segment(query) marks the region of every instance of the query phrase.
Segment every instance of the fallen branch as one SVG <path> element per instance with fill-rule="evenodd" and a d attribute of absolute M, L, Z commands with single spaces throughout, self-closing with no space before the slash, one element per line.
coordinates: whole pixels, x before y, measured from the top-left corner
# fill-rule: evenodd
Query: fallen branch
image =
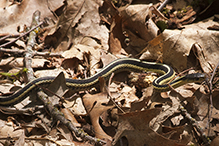
<path fill-rule="evenodd" d="M 106 144 L 106 142 L 100 139 L 90 136 L 81 129 L 77 129 L 70 121 L 65 118 L 63 113 L 58 110 L 58 108 L 54 107 L 54 106 L 50 100 L 49 102 L 48 96 L 43 92 L 41 91 L 37 93 L 38 96 L 44 104 L 45 108 L 46 107 L 53 118 L 61 122 L 72 131 L 76 134 L 75 135 L 81 138 L 89 141 L 94 142 L 101 145 Z M 33 78 L 34 80 L 33 71 L 31 65 L 33 54 L 33 53 L 32 49 L 35 44 L 35 40 L 37 33 L 36 34 L 33 30 L 30 34 L 30 35 L 27 46 L 27 50 L 26 52 L 25 59 L 26 69 L 27 67 L 29 72 L 27 75 L 28 80 L 31 81 Z M 33 22 L 31 23 L 35 24 L 37 20 L 39 20 L 40 11 L 36 11 L 33 16 Z"/>
<path fill-rule="evenodd" d="M 214 77 L 216 73 L 216 71 L 219 65 L 219 62 L 218 62 L 215 68 L 214 69 L 214 70 L 209 81 L 209 96 L 210 104 L 209 115 L 207 124 L 206 128 L 208 125 L 209 130 L 208 133 L 210 133 L 210 127 L 211 129 L 210 125 L 211 126 L 210 122 L 212 115 L 213 107 L 212 92 L 213 91 L 212 86 L 212 82 Z"/>
<path fill-rule="evenodd" d="M 30 32 L 29 37 L 29 39 L 27 43 L 26 51 L 24 59 L 24 63 L 26 68 L 28 69 L 27 74 L 27 76 L 28 82 L 34 79 L 35 78 L 33 74 L 33 70 L 31 65 L 32 65 L 33 50 L 32 49 L 36 43 L 37 32 L 36 34 L 37 31 L 38 33 L 37 27 L 36 27 L 38 24 L 40 20 L 40 10 L 39 12 L 38 10 L 34 12 L 32 19 L 31 28 L 35 28 L 34 30 Z"/>
<path fill-rule="evenodd" d="M 28 108 L 20 109 L 15 108 L 11 107 L 0 106 L 0 110 L 2 113 L 11 115 L 16 114 L 31 115 L 33 115 L 36 111 L 44 109 L 44 106 L 37 106 Z"/>
<path fill-rule="evenodd" d="M 166 5 L 170 0 L 165 0 L 158 8 L 159 11 L 161 11 Z"/>
<path fill-rule="evenodd" d="M 189 120 L 193 127 L 195 127 L 197 131 L 200 135 L 201 138 L 205 144 L 210 144 L 211 142 L 211 140 L 205 135 L 203 131 L 204 131 L 199 125 L 197 121 L 192 117 L 182 105 L 179 105 L 179 108 L 183 116 Z"/>
<path fill-rule="evenodd" d="M 69 129 L 75 133 L 75 135 L 85 140 L 87 140 L 101 145 L 106 144 L 106 142 L 100 139 L 90 136 L 81 129 L 76 128 L 70 121 L 65 118 L 63 113 L 58 110 L 58 108 L 54 107 L 50 101 L 48 100 L 48 96 L 44 93 L 41 91 L 39 93 L 38 91 L 38 96 L 44 104 L 53 118 L 61 122 L 69 128 L 67 129 Z"/>

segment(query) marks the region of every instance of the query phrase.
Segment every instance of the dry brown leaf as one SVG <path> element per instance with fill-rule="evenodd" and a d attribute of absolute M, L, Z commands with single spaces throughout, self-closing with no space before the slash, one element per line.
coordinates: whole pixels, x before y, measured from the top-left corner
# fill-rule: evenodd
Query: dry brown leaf
<path fill-rule="evenodd" d="M 16 140 L 14 146 L 23 146 L 25 143 L 25 135 L 24 131 L 22 132 L 21 133 L 21 134 L 18 140 Z"/>
<path fill-rule="evenodd" d="M 136 91 L 136 90 L 134 86 L 132 88 L 124 84 L 124 87 L 120 89 L 119 88 L 117 85 L 117 91 L 115 92 L 120 94 L 120 96 L 119 96 L 114 100 L 120 105 L 122 106 L 120 107 L 127 108 L 131 108 L 131 104 L 134 102 L 138 101 L 140 99 L 135 95 Z"/>
<path fill-rule="evenodd" d="M 188 96 L 188 98 L 193 96 L 194 92 L 197 92 L 195 91 L 200 90 L 198 89 L 203 87 L 203 86 L 199 84 L 192 83 L 188 83 L 186 84 L 175 89 L 175 90 L 185 98 L 187 98 Z"/>
<path fill-rule="evenodd" d="M 219 109 L 219 91 L 218 90 L 214 90 L 212 94 L 213 98 L 212 96 L 213 104 L 213 105 L 218 111 Z"/>
<path fill-rule="evenodd" d="M 15 59 L 15 57 L 7 57 L 9 58 L 1 59 L 0 63 L 1 71 L 3 69 L 8 70 L 12 67 L 7 65 Z M 13 67 L 14 67 L 14 66 L 13 65 Z"/>
<path fill-rule="evenodd" d="M 194 66 L 198 64 L 200 64 L 200 65 L 204 72 L 208 73 L 208 72 L 212 70 L 212 69 L 211 65 L 206 61 L 205 53 L 204 55 L 203 49 L 199 44 L 195 43 L 196 44 L 193 44 L 190 55 L 189 54 L 189 59 L 190 59 L 188 63 L 190 66 Z M 198 58 L 198 62 L 197 60 L 195 61 L 194 62 L 194 57 L 190 57 L 190 56 L 194 56 L 194 55 Z"/>
<path fill-rule="evenodd" d="M 183 120 L 185 118 L 181 115 L 177 116 L 175 116 L 172 118 L 171 119 L 172 124 L 175 126 L 181 125 L 180 124 L 181 120 Z"/>
<path fill-rule="evenodd" d="M 162 135 L 166 137 L 168 136 L 171 139 L 175 140 L 179 140 L 180 142 L 181 143 L 187 145 L 192 139 L 192 135 L 189 135 L 188 132 L 184 131 L 186 130 L 186 126 L 171 127 L 163 126 L 162 129 L 163 134 Z"/>
<path fill-rule="evenodd" d="M 69 79 L 69 76 L 65 70 L 60 68 L 56 68 L 56 69 L 41 70 L 36 71 L 34 74 L 37 78 L 41 77 L 50 76 L 58 76 L 62 71 L 67 79 L 68 77 Z"/>
<path fill-rule="evenodd" d="M 66 100 L 64 104 L 63 102 L 63 106 L 66 108 L 70 109 L 73 114 L 76 115 L 86 115 L 86 111 L 83 104 L 81 97 L 79 96 L 74 95 L 73 99 L 70 100 L 72 101 L 68 101 Z M 69 98 L 69 95 L 67 94 L 65 94 L 65 97 Z M 71 92 L 70 95 L 71 97 Z"/>
<path fill-rule="evenodd" d="M 48 87 L 47 90 L 44 91 L 48 96 L 49 101 L 51 101 L 53 105 L 59 104 L 60 98 L 57 97 L 61 97 L 61 99 L 68 90 L 68 86 L 67 88 L 65 79 L 64 74 L 65 73 L 61 72 Z"/>
<path fill-rule="evenodd" d="M 152 127 L 155 131 L 159 129 L 160 127 L 160 123 L 161 123 L 165 122 L 167 125 L 171 125 L 173 123 L 166 119 L 173 116 L 176 113 L 178 113 L 178 109 L 180 104 L 179 99 L 183 98 L 182 97 L 179 93 L 175 92 L 170 92 L 171 94 L 167 95 L 169 96 L 164 98 L 160 96 L 160 93 L 154 93 L 151 98 L 151 104 L 152 108 L 153 106 L 157 107 L 156 106 L 160 107 L 162 104 L 163 111 L 154 119 L 153 123 L 153 127 Z M 170 124 L 167 124 L 168 123 Z"/>
<path fill-rule="evenodd" d="M 218 136 L 211 142 L 210 146 L 218 146 L 219 140 L 219 136 Z"/>
<path fill-rule="evenodd" d="M 197 121 L 197 125 L 201 128 L 203 129 L 203 131 L 206 135 L 215 136 L 213 129 L 217 131 L 217 125 L 212 123 L 209 125 L 213 126 L 209 129 L 207 128 L 206 130 L 206 125 L 208 124 L 209 104 L 209 95 L 206 95 L 201 92 L 202 91 L 196 90 L 196 92 L 194 92 L 192 96 L 189 97 L 188 95 L 184 96 L 179 93 L 173 91 L 169 93 L 172 96 L 168 96 L 172 99 L 172 101 L 176 100 L 175 98 L 179 99 L 178 100 L 177 102 L 173 102 L 173 106 L 179 106 L 179 104 L 182 104 L 184 107 L 193 118 Z M 171 118 L 171 124 L 178 125 L 184 120 L 186 119 L 180 115 L 179 116 L 175 116 Z M 210 110 L 212 110 L 212 113 L 210 121 L 213 121 L 213 119 L 219 119 L 219 117 L 218 110 L 214 108 Z M 172 111 L 174 110 L 172 106 L 169 110 Z M 167 114 L 169 115 L 164 115 L 168 117 L 172 114 Z M 175 111 L 176 114 L 177 112 L 178 107 Z M 162 113 L 157 117 L 159 117 L 164 113 Z M 213 104 L 217 103 L 216 102 L 213 101 Z M 181 103 L 178 102 L 181 101 Z"/>
<path fill-rule="evenodd" d="M 0 85 L 0 89 L 1 93 L 9 93 L 11 88 L 14 86 L 13 84 L 9 83 L 5 83 Z"/>
<path fill-rule="evenodd" d="M 129 146 L 130 145 L 135 146 L 139 145 L 142 145 L 159 146 L 164 144 L 170 146 L 176 146 L 181 144 L 177 144 L 177 141 L 171 140 L 166 138 L 155 132 L 149 127 L 149 123 L 152 119 L 153 118 L 160 113 L 161 109 L 149 109 L 151 110 L 146 109 L 148 110 L 138 112 L 134 112 L 125 114 L 121 114 L 119 117 L 119 121 L 118 130 L 115 136 L 114 135 L 114 140 L 112 143 L 112 145 L 116 145 L 117 142 L 118 144 L 119 139 L 124 140 L 125 138 Z"/>
<path fill-rule="evenodd" d="M 84 61 L 85 63 L 89 63 L 89 66 L 86 67 L 89 67 L 91 75 L 95 74 L 96 73 L 96 69 L 99 68 L 100 55 L 100 51 L 99 49 L 95 49 L 92 47 L 80 44 L 76 44 L 78 45 L 73 45 L 70 49 L 70 50 L 65 51 L 62 55 L 65 59 L 62 64 L 64 68 L 71 68 L 73 67 L 74 69 L 77 68 L 80 61 Z M 87 60 L 85 59 L 86 53 L 88 57 L 86 57 L 90 60 Z"/>
<path fill-rule="evenodd" d="M 218 50 L 215 48 L 218 48 L 217 43 L 218 45 L 218 39 L 219 32 L 217 31 L 211 31 L 207 29 L 207 27 L 213 24 L 214 24 L 218 23 L 211 20 L 206 20 L 205 22 L 201 22 L 185 26 L 185 29 L 181 30 L 169 30 L 167 29 L 161 34 L 157 37 L 151 41 L 150 41 L 148 46 L 144 49 L 145 51 L 140 58 L 141 59 L 152 60 L 159 60 L 168 64 L 172 66 L 177 71 L 182 71 L 188 68 L 187 63 L 188 65 L 188 57 L 191 52 L 190 52 L 193 45 L 196 44 L 200 45 L 203 50 L 204 58 L 205 58 L 204 63 L 202 60 L 198 60 L 201 65 L 201 66 L 205 66 L 206 62 L 212 66 L 216 66 L 217 62 L 214 61 L 219 59 Z M 209 73 L 208 72 L 212 71 L 212 68 L 206 68 L 208 69 L 202 68 L 205 72 Z"/>
<path fill-rule="evenodd" d="M 94 39 L 94 38 L 87 36 L 86 36 L 81 40 L 80 44 L 91 47 L 95 49 L 98 49 L 102 47 L 100 43 L 101 42 L 97 42 L 99 41 Z"/>
<path fill-rule="evenodd" d="M 143 94 L 140 100 L 139 98 L 139 101 L 136 101 L 131 103 L 131 107 L 130 111 L 132 112 L 135 111 L 139 111 L 143 109 L 145 106 L 146 108 L 146 106 L 150 100 L 153 93 L 153 87 L 151 86 L 142 90 Z"/>
<path fill-rule="evenodd" d="M 113 61 L 117 59 L 116 56 L 115 56 L 110 53 L 103 51 L 101 51 L 101 56 L 100 54 L 101 62 L 102 62 L 104 67 Z"/>
<path fill-rule="evenodd" d="M 69 130 L 65 125 L 61 124 L 60 123 L 57 127 L 57 128 L 60 132 L 61 134 L 64 138 L 65 139 L 68 141 L 72 141 L 73 140 L 72 131 Z"/>
<path fill-rule="evenodd" d="M 8 70 L 15 67 L 18 68 L 18 67 L 22 68 L 24 67 L 24 63 L 23 59 L 25 58 L 20 58 L 8 57 L 10 58 L 3 59 L 1 60 L 0 65 L 5 71 L 9 71 Z M 33 60 L 32 58 L 32 68 L 43 68 L 48 62 L 49 64 L 49 60 L 45 59 L 38 59 L 34 58 Z"/>
<path fill-rule="evenodd" d="M 99 123 L 99 119 L 101 115 L 109 109 L 115 106 L 106 104 L 109 102 L 109 98 L 107 98 L 107 94 L 102 92 L 102 93 L 95 94 L 93 95 L 87 94 L 84 96 L 83 97 L 83 102 L 87 112 L 91 111 L 90 112 L 89 115 L 90 115 L 91 121 L 94 128 L 95 133 L 95 137 L 99 137 L 97 138 L 112 140 L 112 137 L 106 134 L 101 127 Z"/>
<path fill-rule="evenodd" d="M 109 40 L 109 52 L 110 52 L 115 55 L 122 54 L 126 54 L 123 49 L 125 46 L 124 39 L 125 41 L 125 35 L 124 37 L 123 33 L 121 29 L 122 25 L 122 20 L 121 16 L 117 15 L 115 16 L 114 17 L 113 22 L 112 22 L 110 30 L 112 31 L 110 31 Z"/>
<path fill-rule="evenodd" d="M 130 80 L 129 83 L 132 83 L 130 84 L 136 86 L 136 88 L 140 89 L 149 87 L 157 77 L 155 73 L 150 73 L 152 72 L 146 73 L 136 73 L 134 72 L 129 75 Z"/>
<path fill-rule="evenodd" d="M 180 135 L 183 131 L 185 128 L 185 126 L 173 127 L 171 127 L 163 126 L 162 129 L 163 134 L 162 135 L 168 138 L 172 137 L 175 141 L 176 140 L 180 139 Z"/>
<path fill-rule="evenodd" d="M 89 36 L 98 40 L 105 49 L 109 48 L 108 47 L 107 45 L 108 37 L 108 32 L 107 28 L 103 25 L 100 25 L 100 17 L 98 11 L 99 4 L 95 1 L 91 0 L 92 1 L 83 0 L 85 1 L 75 1 L 77 0 L 72 1 L 68 0 L 67 3 L 66 8 L 64 12 L 59 18 L 59 20 L 56 26 L 55 30 L 52 30 L 47 38 L 46 42 L 49 44 L 53 44 L 54 49 L 57 51 L 63 51 L 67 50 L 70 46 L 72 44 L 78 44 L 82 41 L 85 36 Z"/>
<path fill-rule="evenodd" d="M 209 95 L 206 94 L 206 95 L 198 93 L 195 94 L 197 95 L 196 97 L 197 99 L 195 103 L 198 109 L 197 114 L 198 118 L 202 120 L 198 121 L 200 127 L 204 129 L 204 133 L 209 135 L 211 136 L 215 136 L 215 131 L 219 132 L 218 128 L 218 124 L 217 122 L 215 123 L 212 121 L 216 120 L 216 122 L 219 118 L 219 112 L 217 102 L 218 104 L 218 91 L 215 91 L 214 90 L 212 99 L 213 103 L 213 108 L 210 108 L 211 110 L 211 120 L 210 118 L 211 124 L 210 122 L 211 128 L 209 129 L 205 129 L 205 128 L 209 121 L 208 117 L 209 111 L 210 101 L 209 100 Z"/>
<path fill-rule="evenodd" d="M 137 111 L 139 111 L 144 108 L 149 100 L 148 98 L 143 98 L 142 100 L 134 102 L 131 103 L 131 107 L 130 112 Z"/>
<path fill-rule="evenodd" d="M 125 32 L 129 39 L 129 47 L 134 50 L 138 53 L 147 45 L 147 42 L 153 39 L 157 36 L 158 32 L 159 29 L 151 19 L 152 14 L 151 13 L 150 6 L 152 5 L 129 5 L 125 10 L 121 11 L 122 23 L 122 27 L 124 32 Z"/>
<path fill-rule="evenodd" d="M 28 134 L 38 135 L 45 134 L 45 131 L 48 132 L 51 130 L 44 122 L 48 122 L 47 124 L 51 122 L 49 120 L 45 118 L 43 122 L 41 121 L 43 120 L 38 120 L 38 119 L 34 121 L 32 121 L 28 123 L 23 123 L 21 127 L 25 129 Z M 40 116 L 42 116 L 41 114 Z"/>
<path fill-rule="evenodd" d="M 78 23 L 78 27 L 76 27 L 74 31 L 77 32 L 73 34 L 74 36 L 73 35 L 74 41 L 73 39 L 73 44 L 77 44 L 83 40 L 84 36 L 91 36 L 96 39 L 100 41 L 104 49 L 108 49 L 108 30 L 104 25 L 100 25 L 100 18 L 98 10 L 100 5 L 100 1 L 96 1 L 92 0 L 88 1 L 86 0 L 84 6 L 81 11 L 86 11 L 83 16 L 80 20 L 80 23 Z"/>
<path fill-rule="evenodd" d="M 19 129 L 16 130 L 14 129 L 19 128 L 11 121 L 6 122 L 1 120 L 0 119 L 1 123 L 0 132 L 1 137 L 18 137 L 22 136 L 22 135 L 24 131 L 24 129 Z M 0 141 L 4 143 L 5 141 L 4 139 L 0 139 L 2 140 Z"/>
<path fill-rule="evenodd" d="M 64 115 L 66 119 L 70 120 L 72 124 L 76 127 L 80 127 L 82 125 L 79 123 L 78 122 L 73 114 L 69 109 L 65 108 L 60 111 L 64 114 Z"/>
<path fill-rule="evenodd" d="M 84 1 L 72 1 L 68 0 L 64 9 L 64 11 L 60 16 L 58 21 L 56 24 L 56 28 L 52 29 L 49 33 L 49 34 L 46 38 L 45 42 L 49 45 L 52 45 L 57 52 L 67 50 L 70 45 L 72 42 L 72 29 L 81 17 L 85 12 L 83 11 L 82 13 L 81 8 L 83 7 L 84 3 Z"/>
<path fill-rule="evenodd" d="M 172 102 L 169 95 L 166 96 L 165 93 L 161 93 L 153 92 L 151 99 L 152 103 L 154 102 L 161 103 L 161 104 L 164 103 L 172 103 Z"/>
<path fill-rule="evenodd" d="M 32 14 L 37 10 L 39 10 L 41 13 L 41 18 L 50 17 L 54 19 L 55 21 L 55 18 L 51 10 L 54 12 L 55 11 L 60 7 L 63 5 L 63 1 L 57 0 L 42 1 L 38 0 L 26 0 L 16 3 L 12 3 L 15 1 L 11 1 L 3 0 L 0 4 L 0 17 L 1 15 L 0 19 L 2 20 L 0 24 L 0 33 L 3 34 L 7 33 L 12 34 L 17 34 L 17 27 L 19 26 L 23 27 L 23 25 L 25 25 L 29 26 L 32 20 Z"/>
<path fill-rule="evenodd" d="M 112 54 L 125 54 L 129 53 L 133 55 L 137 54 L 148 44 L 146 43 L 156 37 L 158 32 L 158 28 L 156 26 L 150 18 L 151 16 L 150 5 L 130 5 L 124 9 L 118 10 L 120 15 L 114 13 L 116 12 L 112 11 L 111 10 L 113 16 L 109 41 L 109 49 Z"/>
<path fill-rule="evenodd" d="M 61 66 L 65 69 L 69 69 L 73 70 L 78 69 L 80 61 L 78 58 L 74 57 L 70 58 L 64 59 Z"/>
<path fill-rule="evenodd" d="M 130 31 L 134 34 L 140 35 L 139 36 L 139 38 L 143 39 L 146 43 L 147 42 L 153 39 L 157 36 L 158 32 L 158 28 L 156 26 L 150 19 L 151 15 L 150 8 L 151 5 L 131 5 L 121 12 L 121 13 L 123 20 L 123 27 L 126 31 L 126 29 Z M 132 40 L 130 41 L 134 41 L 136 40 Z M 138 45 L 137 42 L 136 45 Z M 134 44 L 133 46 L 135 46 Z"/>
<path fill-rule="evenodd" d="M 77 144 L 79 146 L 83 146 L 83 144 L 77 143 L 74 141 L 73 143 L 72 140 L 68 140 L 62 139 L 60 140 L 56 140 L 57 145 L 63 146 L 66 145 L 66 146 L 69 145 L 73 146 Z M 48 145 L 52 145 L 55 143 L 48 143 Z M 90 144 L 86 144 L 84 145 L 91 146 Z"/>

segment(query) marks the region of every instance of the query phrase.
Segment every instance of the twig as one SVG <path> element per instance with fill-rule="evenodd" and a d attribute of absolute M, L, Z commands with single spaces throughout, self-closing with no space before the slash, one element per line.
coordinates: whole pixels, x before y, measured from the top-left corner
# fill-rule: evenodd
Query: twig
<path fill-rule="evenodd" d="M 176 88 L 171 87 L 173 86 L 169 84 L 171 83 L 167 83 L 168 86 L 171 91 L 178 92 L 174 89 Z"/>
<path fill-rule="evenodd" d="M 212 93 L 212 89 L 213 91 L 212 86 L 212 82 L 217 69 L 219 65 L 219 62 L 218 62 L 216 67 L 215 67 L 213 72 L 209 81 L 209 91 L 210 105 L 210 109 L 209 113 L 208 122 L 206 126 L 206 128 L 207 126 L 209 130 L 208 131 L 208 135 L 210 132 L 210 122 L 212 114 L 213 108 Z"/>
<path fill-rule="evenodd" d="M 37 86 L 40 90 L 40 88 L 43 89 L 43 90 L 48 92 L 52 94 L 53 95 L 54 95 L 58 98 L 63 101 L 63 98 L 50 90 L 48 88 L 41 86 L 37 84 L 32 83 L 30 84 Z"/>
<path fill-rule="evenodd" d="M 172 82 L 172 81 L 178 77 L 179 77 L 185 73 L 186 72 L 191 71 L 189 70 L 194 69 L 192 67 L 190 68 L 185 70 L 176 75 L 175 77 L 168 81 L 168 84 Z"/>
<path fill-rule="evenodd" d="M 0 38 L 0 42 L 10 37 L 10 38 L 13 37 L 19 37 L 21 35 L 19 34 L 14 34 L 16 35 L 10 34 L 5 36 L 4 36 Z"/>
<path fill-rule="evenodd" d="M 180 103 L 179 108 L 183 116 L 189 120 L 192 125 L 193 126 L 194 126 L 201 136 L 200 136 L 203 141 L 204 142 L 210 144 L 211 140 L 204 134 L 203 130 L 199 125 L 197 121 L 193 118 L 192 117 L 182 105 Z"/>
<path fill-rule="evenodd" d="M 13 54 L 21 56 L 23 56 L 23 55 L 26 51 L 25 50 L 21 50 L 15 49 L 17 50 L 7 49 L 0 47 L 0 52 L 6 53 Z"/>
<path fill-rule="evenodd" d="M 1 41 L 5 40 L 1 38 L 5 38 L 5 39 L 10 37 L 11 38 L 15 38 L 20 36 L 21 34 L 22 33 L 18 34 L 14 34 L 6 33 L 1 33 L 0 36 L 1 37 L 0 40 Z"/>
<path fill-rule="evenodd" d="M 33 115 L 34 112 L 41 109 L 44 109 L 44 106 L 37 106 L 23 109 L 19 109 L 10 107 L 0 106 L 0 111 L 5 114 L 11 114 L 9 115 L 16 114 L 20 114 L 29 115 Z"/>
<path fill-rule="evenodd" d="M 21 38 L 28 34 L 37 28 L 45 22 L 40 22 L 40 23 L 32 28 L 28 31 L 24 33 L 18 37 L 14 40 L 1 45 L 0 44 L 0 48 L 3 47 L 4 47 L 15 42 Z M 6 38 L 7 38 L 7 37 L 6 36 Z"/>
<path fill-rule="evenodd" d="M 24 61 L 25 66 L 28 70 L 27 72 L 27 76 L 28 82 L 34 79 L 33 70 L 31 65 L 32 63 L 33 52 L 32 48 L 33 48 L 36 42 L 36 38 L 37 34 L 35 31 L 31 31 L 29 35 L 29 38 L 26 49 L 26 53 L 24 58 L 25 62 Z M 40 19 L 40 10 L 39 12 L 38 10 L 34 12 L 32 19 L 31 28 L 35 28 L 34 30 L 38 27 L 34 27 L 39 23 Z"/>
<path fill-rule="evenodd" d="M 120 106 L 117 104 L 116 103 L 113 99 L 110 92 L 108 88 L 110 85 L 112 79 L 114 75 L 114 73 L 112 73 L 109 79 L 108 83 L 108 87 L 106 86 L 105 88 L 109 97 L 110 97 L 110 99 L 113 103 L 121 112 L 125 114 L 124 110 L 122 110 Z"/>
<path fill-rule="evenodd" d="M 30 140 L 36 141 L 40 141 L 40 142 L 44 141 L 48 141 L 54 143 L 59 146 L 64 146 L 60 144 L 54 140 L 46 137 L 41 138 L 37 137 L 26 137 L 23 139 L 27 140 L 32 141 Z M 21 137 L 16 136 L 10 137 L 12 136 L 6 136 L 2 137 L 1 135 L 0 140 L 11 140 L 9 141 L 15 140 L 17 140 Z"/>
<path fill-rule="evenodd" d="M 188 68 L 190 69 L 187 69 L 178 74 L 173 78 L 167 82 L 167 86 L 168 85 L 170 89 L 176 92 L 176 91 L 170 84 L 172 81 L 176 79 L 176 77 L 178 77 L 185 73 L 186 72 L 187 72 L 193 68 Z"/>
<path fill-rule="evenodd" d="M 52 57 L 62 57 L 61 53 L 46 52 L 42 52 L 35 51 L 31 52 L 34 53 L 31 55 L 35 56 L 39 56 Z M 26 50 L 20 50 L 18 49 L 14 50 L 10 49 L 0 48 L 0 52 L 12 54 L 19 56 L 23 56 L 24 54 L 25 52 L 26 54 Z"/>
<path fill-rule="evenodd" d="M 77 129 L 70 121 L 65 118 L 63 113 L 58 110 L 58 108 L 54 107 L 51 101 L 49 101 L 48 96 L 43 92 L 41 91 L 37 93 L 38 96 L 44 104 L 49 111 L 49 112 L 54 119 L 58 120 L 68 127 L 71 131 L 73 131 L 76 135 L 77 136 L 81 137 L 83 139 L 88 140 L 92 142 L 94 142 L 101 145 L 106 143 L 106 142 L 100 139 L 93 137 L 90 136 L 81 129 Z M 28 40 L 27 52 L 25 56 L 26 57 L 25 62 L 29 66 L 25 66 L 28 68 L 28 72 L 30 68 L 31 71 L 32 70 L 31 65 L 32 58 L 33 54 L 32 48 L 35 44 L 35 38 L 37 34 L 33 31 L 30 34 L 30 40 Z M 36 11 L 33 16 L 33 24 L 40 19 L 39 18 L 40 12 L 38 11 Z M 28 73 L 31 75 L 27 76 L 28 80 L 32 80 L 34 78 L 32 75 L 33 72 L 32 71 Z"/>
<path fill-rule="evenodd" d="M 62 57 L 61 53 L 45 52 L 41 52 L 35 51 L 33 52 L 33 56 L 43 56 L 48 57 L 46 56 L 51 57 Z"/>
<path fill-rule="evenodd" d="M 160 11 L 162 10 L 165 5 L 166 7 L 166 5 L 169 1 L 170 0 L 165 0 L 158 8 L 159 12 Z"/>
<path fill-rule="evenodd" d="M 100 139 L 93 137 L 90 136 L 81 129 L 76 128 L 70 121 L 65 118 L 63 113 L 60 112 L 57 108 L 52 105 L 52 104 L 48 99 L 47 95 L 41 91 L 39 92 L 38 93 L 38 97 L 42 100 L 44 104 L 47 108 L 49 112 L 54 119 L 58 120 L 68 127 L 70 130 L 74 132 L 76 136 L 81 137 L 83 139 L 88 140 L 92 142 L 95 142 L 97 144 L 102 144 L 100 145 L 106 144 L 106 142 Z"/>

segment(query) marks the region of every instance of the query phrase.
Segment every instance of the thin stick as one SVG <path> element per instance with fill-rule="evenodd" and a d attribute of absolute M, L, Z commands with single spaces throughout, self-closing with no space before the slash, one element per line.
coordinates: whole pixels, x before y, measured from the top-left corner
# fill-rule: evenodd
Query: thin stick
<path fill-rule="evenodd" d="M 165 0 L 158 8 L 159 12 L 160 11 L 162 10 L 165 5 L 166 7 L 166 5 L 169 1 L 170 0 Z"/>
<path fill-rule="evenodd" d="M 121 109 L 121 107 L 117 104 L 116 103 L 113 99 L 109 90 L 109 88 L 107 88 L 109 87 L 111 82 L 114 75 L 114 73 L 112 73 L 109 79 L 108 83 L 108 87 L 107 86 L 105 86 L 107 93 L 110 98 L 110 99 L 119 110 L 124 114 L 125 114 L 125 111 Z"/>
<path fill-rule="evenodd" d="M 175 91 L 176 93 L 176 91 L 170 84 L 175 78 L 185 73 L 186 72 L 187 72 L 193 68 L 188 68 L 190 69 L 187 69 L 180 73 L 170 80 L 169 80 L 167 84 L 171 90 Z"/>
<path fill-rule="evenodd" d="M 32 66 L 33 49 L 33 48 L 36 43 L 36 38 L 38 33 L 37 33 L 34 31 L 35 29 L 29 33 L 29 38 L 27 43 L 26 52 L 24 58 L 24 63 L 25 67 L 29 70 L 26 73 L 28 82 L 29 82 L 35 78 L 34 76 L 34 72 Z M 36 28 L 37 31 L 37 27 L 35 27 L 39 25 L 39 24 L 41 12 L 37 10 L 37 11 L 34 12 L 32 17 L 31 28 Z"/>
<path fill-rule="evenodd" d="M 209 93 L 210 103 L 210 108 L 208 122 L 206 126 L 207 127 L 209 128 L 208 131 L 208 136 L 210 132 L 210 125 L 211 127 L 210 122 L 210 120 L 212 115 L 213 107 L 212 92 L 212 82 L 217 69 L 219 65 L 219 62 L 218 62 L 216 67 L 215 67 L 211 77 L 209 81 L 209 91 L 210 89 Z"/>
<path fill-rule="evenodd" d="M 48 96 L 44 93 L 41 91 L 37 93 L 39 98 L 43 101 L 44 105 L 46 106 L 49 111 L 49 112 L 54 119 L 58 120 L 63 123 L 66 127 L 75 133 L 75 135 L 80 137 L 85 140 L 90 140 L 88 141 L 94 142 L 101 145 L 106 144 L 106 141 L 102 140 L 101 139 L 90 136 L 81 129 L 76 128 L 69 120 L 65 118 L 64 114 L 58 110 L 58 108 L 53 106 L 51 102 L 51 101 L 48 100 Z"/>
<path fill-rule="evenodd" d="M 204 134 L 203 130 L 199 125 L 197 121 L 192 117 L 184 107 L 183 107 L 180 103 L 179 108 L 183 116 L 189 120 L 192 125 L 193 126 L 194 126 L 199 133 L 201 138 L 203 141 L 204 142 L 210 144 L 211 140 Z"/>
<path fill-rule="evenodd" d="M 14 54 L 18 56 L 23 56 L 24 54 L 25 52 L 26 54 L 26 50 L 12 49 L 14 50 L 10 49 L 0 48 L 0 52 L 12 54 Z M 33 56 L 38 56 L 53 57 L 62 57 L 61 54 L 61 53 L 46 52 L 43 52 L 33 51 Z"/>
<path fill-rule="evenodd" d="M 19 37 L 21 35 L 12 35 L 10 34 L 5 36 L 1 38 L 0 37 L 0 42 L 10 37 L 14 36 Z"/>
<path fill-rule="evenodd" d="M 40 22 L 39 24 L 32 28 L 28 31 L 24 33 L 18 37 L 14 40 L 4 44 L 0 45 L 0 49 L 2 47 L 4 47 L 15 42 L 22 37 L 28 34 L 38 27 L 44 23 L 45 22 Z"/>

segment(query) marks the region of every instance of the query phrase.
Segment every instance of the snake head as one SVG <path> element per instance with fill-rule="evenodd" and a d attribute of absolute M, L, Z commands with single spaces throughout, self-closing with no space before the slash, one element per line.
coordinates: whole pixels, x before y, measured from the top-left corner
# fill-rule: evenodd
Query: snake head
<path fill-rule="evenodd" d="M 207 77 L 205 73 L 194 73 L 192 74 L 188 74 L 185 76 L 188 81 L 189 79 L 189 82 L 196 82 L 197 83 L 198 82 L 199 83 L 204 81 Z"/>

